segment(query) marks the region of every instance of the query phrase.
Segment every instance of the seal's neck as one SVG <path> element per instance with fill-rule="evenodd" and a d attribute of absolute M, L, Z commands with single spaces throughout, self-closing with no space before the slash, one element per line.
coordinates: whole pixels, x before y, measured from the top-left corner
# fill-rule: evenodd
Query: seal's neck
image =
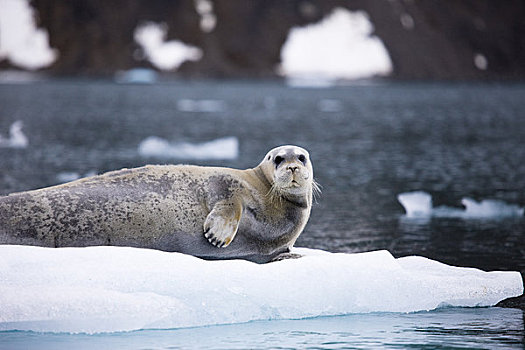
<path fill-rule="evenodd" d="M 303 208 L 308 208 L 312 200 L 311 195 L 306 194 L 301 196 L 287 194 L 285 193 L 281 195 L 284 200 L 298 207 Z"/>
<path fill-rule="evenodd" d="M 268 188 L 268 190 L 273 186 L 264 173 L 264 171 L 260 168 L 262 167 L 257 167 L 252 169 L 254 173 L 261 183 L 263 183 L 264 186 Z"/>

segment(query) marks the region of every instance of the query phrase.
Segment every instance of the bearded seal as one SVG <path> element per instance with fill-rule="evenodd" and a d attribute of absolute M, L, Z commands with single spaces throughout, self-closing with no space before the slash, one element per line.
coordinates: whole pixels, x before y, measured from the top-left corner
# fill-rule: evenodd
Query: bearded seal
<path fill-rule="evenodd" d="M 53 247 L 79 247 L 105 245 L 141 247 L 188 254 L 207 259 L 243 259 L 263 263 L 286 256 L 307 223 L 311 212 L 313 192 L 318 189 L 308 151 L 296 146 L 282 146 L 270 150 L 260 164 L 252 169 L 242 170 L 227 168 L 184 165 L 149 165 L 139 168 L 118 170 L 56 186 L 0 197 L 0 244 L 20 244 Z"/>

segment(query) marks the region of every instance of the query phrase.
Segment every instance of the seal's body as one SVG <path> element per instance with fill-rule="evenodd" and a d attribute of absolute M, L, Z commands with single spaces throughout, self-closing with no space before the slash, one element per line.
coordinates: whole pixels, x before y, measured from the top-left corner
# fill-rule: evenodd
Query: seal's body
<path fill-rule="evenodd" d="M 310 215 L 313 188 L 315 184 L 308 154 L 304 149 L 293 146 L 283 146 L 270 151 L 257 168 L 242 170 L 225 168 L 179 165 L 149 166 L 133 169 L 123 169 L 57 186 L 0 197 L 0 244 L 22 244 L 52 247 L 77 247 L 103 245 L 142 247 L 189 254 L 208 259 L 245 259 L 261 263 L 269 261 L 289 250 L 305 226 Z"/>

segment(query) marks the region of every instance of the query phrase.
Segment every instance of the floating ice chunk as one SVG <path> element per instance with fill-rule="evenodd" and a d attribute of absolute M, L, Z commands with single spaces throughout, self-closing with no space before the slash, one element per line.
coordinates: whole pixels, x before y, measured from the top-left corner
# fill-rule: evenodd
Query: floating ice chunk
<path fill-rule="evenodd" d="M 445 206 L 432 207 L 432 198 L 430 194 L 421 191 L 416 192 L 402 193 L 398 195 L 398 200 L 403 206 L 406 212 L 407 218 L 428 217 L 455 218 L 472 219 L 514 217 L 519 217 L 524 215 L 524 208 L 498 200 L 483 200 L 480 202 L 467 198 L 463 198 L 461 202 L 465 207 L 465 209 L 454 208 Z"/>
<path fill-rule="evenodd" d="M 452 267 L 421 257 L 411 257 L 396 259 L 386 251 L 355 254 L 337 254 L 302 248 L 295 250 L 302 258 L 260 265 L 242 260 L 218 261 L 206 261 L 187 255 L 144 249 L 121 247 L 53 248 L 2 245 L 0 252 L 0 330 L 24 330 L 58 332 L 108 332 L 144 329 L 163 329 L 245 322 L 255 320 L 290 319 L 372 312 L 409 312 L 434 309 L 443 305 L 458 306 L 490 306 L 505 298 L 523 294 L 523 282 L 519 272 L 485 272 L 476 269 Z"/>
<path fill-rule="evenodd" d="M 239 143 L 237 137 L 226 137 L 203 143 L 195 144 L 183 142 L 179 143 L 172 143 L 162 138 L 154 136 L 150 136 L 141 142 L 138 147 L 138 151 L 140 155 L 147 157 L 185 159 L 234 159 L 238 157 L 238 153 Z"/>
<path fill-rule="evenodd" d="M 70 182 L 81 178 L 94 176 L 97 175 L 97 171 L 91 170 L 89 171 L 83 175 L 77 172 L 71 171 L 73 172 L 61 172 L 57 174 L 56 179 L 58 182 L 63 183 Z"/>
<path fill-rule="evenodd" d="M 333 78 L 329 78 L 322 76 L 310 76 L 306 77 L 286 77 L 286 85 L 293 88 L 329 88 L 334 86 L 337 84 L 337 80 Z"/>
<path fill-rule="evenodd" d="M 324 112 L 339 112 L 343 110 L 343 105 L 341 101 L 340 100 L 332 99 L 323 99 L 319 101 L 317 106 L 319 111 Z"/>
<path fill-rule="evenodd" d="M 81 178 L 81 174 L 77 172 L 61 172 L 57 174 L 56 179 L 58 182 L 63 183 L 70 182 L 78 179 Z"/>
<path fill-rule="evenodd" d="M 477 218 L 490 217 L 522 216 L 524 215 L 524 209 L 516 205 L 510 204 L 505 203 L 504 201 L 487 199 L 480 202 L 474 200 L 469 198 L 463 198 L 461 202 L 466 208 L 465 213 L 465 217 L 473 217 Z"/>
<path fill-rule="evenodd" d="M 225 102 L 221 100 L 213 100 L 209 99 L 201 100 L 186 99 L 182 99 L 177 102 L 177 110 L 185 112 L 206 112 L 208 113 L 221 112 L 225 110 Z"/>
<path fill-rule="evenodd" d="M 147 22 L 137 27 L 134 34 L 134 39 L 143 49 L 147 59 L 157 68 L 163 70 L 175 70 L 184 62 L 188 60 L 193 61 L 197 61 L 201 59 L 202 55 L 202 50 L 197 47 L 189 45 L 177 40 L 166 41 L 168 29 L 167 25 L 163 23 Z"/>
<path fill-rule="evenodd" d="M 156 82 L 158 78 L 158 73 L 151 69 L 141 68 L 136 68 L 125 71 L 118 71 L 115 75 L 115 81 L 118 83 L 145 84 L 150 84 Z"/>
<path fill-rule="evenodd" d="M 24 70 L 7 69 L 9 70 L 0 70 L 0 84 L 23 84 L 32 83 L 44 80 L 45 78 L 44 76 L 36 72 L 22 71 Z"/>
<path fill-rule="evenodd" d="M 417 217 L 430 216 L 432 213 L 432 197 L 428 193 L 421 191 L 416 191 L 418 192 L 402 193 L 397 196 L 399 201 L 403 206 L 406 212 L 407 217 Z"/>
<path fill-rule="evenodd" d="M 371 35 L 373 31 L 373 26 L 365 12 L 361 11 L 352 12 L 343 8 L 337 8 L 320 22 L 302 27 L 295 27 L 291 29 L 281 51 L 281 65 L 277 68 L 278 73 L 288 77 L 310 78 L 357 79 L 389 75 L 392 71 L 392 63 L 385 47 L 379 38 Z"/>
<path fill-rule="evenodd" d="M 0 147 L 9 148 L 26 148 L 28 145 L 28 139 L 22 131 L 23 122 L 19 120 L 12 123 L 9 130 L 9 137 L 5 138 L 0 135 Z"/>

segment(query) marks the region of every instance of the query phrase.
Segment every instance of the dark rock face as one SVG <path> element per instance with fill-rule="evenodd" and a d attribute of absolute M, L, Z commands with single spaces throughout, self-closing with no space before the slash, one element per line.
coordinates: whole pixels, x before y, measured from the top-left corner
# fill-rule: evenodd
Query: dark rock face
<path fill-rule="evenodd" d="M 199 27 L 199 15 L 192 0 L 117 0 L 113 1 L 91 0 L 76 1 L 60 0 L 31 0 L 39 15 L 38 25 L 49 30 L 51 47 L 58 49 L 61 55 L 49 71 L 55 74 L 108 75 L 116 70 L 148 65 L 147 61 L 138 61 L 132 57 L 140 56 L 139 48 L 133 40 L 133 33 L 137 25 L 145 21 L 165 22 L 168 26 L 168 40 L 176 39 L 202 48 L 204 56 L 200 61 L 184 63 L 177 73 L 188 76 L 229 77 L 271 77 L 275 75 L 274 69 L 280 60 L 280 50 L 291 27 L 317 21 L 337 6 L 366 11 L 375 27 L 375 33 L 384 43 L 390 54 L 394 66 L 393 79 L 525 79 L 525 2 L 518 0 L 495 1 L 489 0 L 465 0 L 450 2 L 427 0 L 416 1 L 410 0 L 373 1 L 357 0 L 212 0 L 214 13 L 217 18 L 217 25 L 211 33 L 204 33 Z M 483 61 L 475 65 L 475 55 Z M 480 69 L 485 58 L 487 69 Z"/>
<path fill-rule="evenodd" d="M 55 1 L 43 0 L 32 0 L 32 4 L 38 12 L 38 26 L 48 29 L 50 40 L 50 46 L 59 50 L 59 58 L 49 70 L 53 73 L 64 75 L 84 74 L 91 75 L 104 75 L 111 74 L 120 69 L 128 69 L 139 65 L 133 57 L 140 48 L 134 41 L 133 35 L 135 29 L 140 23 L 148 21 L 165 22 L 168 26 L 168 38 L 175 37 L 187 43 L 200 45 L 202 38 L 198 24 L 199 17 L 195 10 L 192 0 L 161 1 L 117 0 L 113 1 L 93 0 L 70 1 L 64 0 Z"/>
<path fill-rule="evenodd" d="M 521 1 L 500 2 L 468 0 L 445 2 L 425 0 L 427 1 L 402 1 L 369 2 L 377 8 L 370 8 L 368 11 L 375 26 L 377 35 L 382 39 L 390 53 L 395 69 L 394 76 L 400 78 L 433 79 L 477 79 L 481 78 L 524 79 L 525 73 L 525 3 Z M 414 19 L 414 28 L 410 30 L 404 29 L 400 19 L 404 12 Z M 481 70 L 474 65 L 475 54 L 482 54 L 487 60 L 487 70 Z"/>

